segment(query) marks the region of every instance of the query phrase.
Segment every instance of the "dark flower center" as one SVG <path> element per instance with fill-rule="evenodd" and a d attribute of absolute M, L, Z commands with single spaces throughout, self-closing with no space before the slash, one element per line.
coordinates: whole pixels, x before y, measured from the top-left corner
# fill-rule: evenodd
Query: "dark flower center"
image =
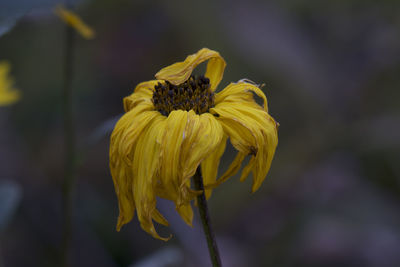
<path fill-rule="evenodd" d="M 152 97 L 155 109 L 165 116 L 167 116 L 174 110 L 194 110 L 198 115 L 209 111 L 210 108 L 214 107 L 214 94 L 210 89 L 210 83 L 209 79 L 203 76 L 196 76 L 192 75 L 186 82 L 178 85 L 173 85 L 167 81 L 163 84 L 159 82 L 154 88 L 153 99 Z"/>

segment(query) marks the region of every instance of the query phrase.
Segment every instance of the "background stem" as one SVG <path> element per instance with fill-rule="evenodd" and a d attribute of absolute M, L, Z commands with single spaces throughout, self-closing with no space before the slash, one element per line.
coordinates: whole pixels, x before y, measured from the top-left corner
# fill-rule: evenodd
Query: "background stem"
<path fill-rule="evenodd" d="M 66 24 L 65 29 L 64 65 L 63 103 L 63 113 L 65 157 L 65 170 L 62 190 L 64 219 L 62 249 L 62 262 L 65 267 L 69 266 L 69 254 L 72 229 L 72 193 L 75 177 L 75 147 L 74 124 L 72 108 L 72 90 L 71 85 L 72 81 L 73 59 L 74 37 L 72 28 Z"/>
<path fill-rule="evenodd" d="M 205 192 L 204 188 L 202 175 L 200 166 L 199 165 L 194 176 L 194 181 L 195 189 L 204 191 L 197 198 L 197 203 L 200 215 L 203 228 L 207 241 L 209 251 L 212 263 L 214 267 L 218 267 L 222 266 L 220 257 L 214 233 L 212 229 L 207 203 L 205 196 Z"/>

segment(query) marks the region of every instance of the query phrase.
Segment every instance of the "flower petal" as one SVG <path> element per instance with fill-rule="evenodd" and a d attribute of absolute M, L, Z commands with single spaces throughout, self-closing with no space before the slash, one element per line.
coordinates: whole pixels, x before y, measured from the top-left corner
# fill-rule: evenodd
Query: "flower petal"
<path fill-rule="evenodd" d="M 133 171 L 133 182 L 132 187 L 134 199 L 136 206 L 137 215 L 142 228 L 154 237 L 165 241 L 170 238 L 166 238 L 160 237 L 156 231 L 152 220 L 155 219 L 165 224 L 167 222 L 156 209 L 156 197 L 155 182 L 159 166 L 159 158 L 161 147 L 157 140 L 163 132 L 165 125 L 161 122 L 167 119 L 163 116 L 158 116 L 148 125 L 139 138 L 135 149 L 132 167 Z"/>
<path fill-rule="evenodd" d="M 182 182 L 182 172 L 180 167 L 181 147 L 185 137 L 185 130 L 187 126 L 188 116 L 188 112 L 179 110 L 170 113 L 165 122 L 165 131 L 158 141 L 162 147 L 160 155 L 161 164 L 160 169 L 159 179 L 156 184 L 157 188 L 157 196 L 174 201 L 177 211 L 186 223 L 191 226 L 193 218 L 193 211 L 190 202 L 183 203 L 182 198 L 182 193 L 180 189 L 180 186 Z M 190 186 L 190 181 L 187 181 L 187 186 Z"/>
<path fill-rule="evenodd" d="M 166 80 L 175 85 L 178 85 L 186 81 L 190 76 L 196 66 L 205 61 L 209 59 L 205 76 L 210 79 L 211 89 L 214 91 L 223 77 L 223 73 L 226 65 L 225 61 L 218 52 L 211 50 L 207 48 L 203 48 L 196 53 L 189 56 L 182 62 L 178 62 L 162 69 L 157 73 L 156 73 L 155 77 L 160 80 Z"/>
<path fill-rule="evenodd" d="M 55 9 L 55 13 L 67 24 L 75 29 L 79 34 L 86 39 L 93 39 L 95 36 L 93 29 L 83 22 L 80 17 L 73 12 L 67 9 L 60 5 Z"/>
<path fill-rule="evenodd" d="M 193 216 L 193 210 L 191 204 L 192 203 L 186 203 L 181 205 L 176 208 L 180 216 L 181 216 L 185 223 L 189 225 L 190 226 L 192 226 Z"/>
<path fill-rule="evenodd" d="M 145 104 L 149 106 L 149 109 L 153 109 L 154 111 L 154 106 L 152 100 L 155 85 L 159 82 L 163 82 L 162 81 L 156 80 L 150 80 L 152 81 L 143 82 L 137 85 L 132 94 L 128 96 L 123 99 L 124 108 L 125 112 L 127 112 L 135 107 L 136 105 L 141 104 Z"/>
<path fill-rule="evenodd" d="M 155 209 L 152 216 L 153 216 L 153 218 L 156 222 L 165 226 L 169 226 L 169 223 L 168 222 L 160 212 L 156 209 Z"/>
<path fill-rule="evenodd" d="M 120 213 L 117 225 L 118 232 L 122 225 L 127 223 L 133 218 L 135 206 L 133 198 L 132 186 L 133 178 L 132 167 L 131 167 L 137 140 L 147 126 L 147 125 L 151 123 L 155 117 L 163 117 L 163 116 L 154 111 L 143 111 L 143 105 L 139 105 L 127 113 L 123 115 L 117 123 L 111 136 L 110 147 L 110 168 L 115 188 L 119 203 L 119 207 Z"/>
<path fill-rule="evenodd" d="M 268 105 L 266 97 L 262 90 L 260 88 L 253 84 L 245 82 L 240 82 L 236 83 L 232 83 L 230 84 L 220 92 L 215 95 L 215 102 L 216 104 L 224 102 L 239 102 L 243 104 L 247 104 L 253 106 L 255 109 L 258 104 L 254 100 L 252 92 L 258 96 L 263 99 L 264 104 L 263 105 L 265 112 L 268 112 Z"/>
<path fill-rule="evenodd" d="M 0 90 L 0 106 L 5 106 L 13 104 L 17 102 L 20 99 L 20 95 L 21 97 L 20 91 L 14 90 L 8 90 L 6 91 Z"/>
<path fill-rule="evenodd" d="M 222 127 L 218 121 L 216 120 L 214 116 L 208 113 L 204 113 L 200 115 L 195 114 L 193 111 L 188 111 L 188 121 L 185 132 L 185 138 L 182 144 L 181 157 L 181 166 L 183 182 L 181 186 L 183 194 L 184 200 L 193 199 L 197 194 L 189 189 L 184 183 L 192 178 L 195 173 L 197 168 L 203 160 L 204 160 L 212 153 L 216 150 L 223 139 L 224 135 Z"/>
<path fill-rule="evenodd" d="M 235 175 L 240 169 L 242 163 L 246 156 L 247 155 L 241 152 L 238 152 L 235 158 L 231 164 L 230 165 L 228 169 L 216 182 L 208 184 L 205 185 L 206 190 L 209 189 L 213 189 L 220 185 L 221 184 L 226 181 L 231 177 Z"/>
<path fill-rule="evenodd" d="M 157 191 L 159 196 L 165 198 L 169 199 L 175 202 L 177 210 L 186 223 L 192 224 L 193 212 L 189 202 L 198 194 L 190 189 L 190 179 L 194 174 L 197 168 L 204 159 L 217 148 L 221 142 L 224 135 L 222 127 L 216 119 L 212 115 L 207 113 L 198 115 L 191 111 L 187 112 L 185 111 L 177 110 L 170 113 L 166 121 L 166 130 L 162 139 L 162 149 L 161 153 L 162 161 L 160 171 L 160 180 Z"/>
<path fill-rule="evenodd" d="M 114 130 L 115 134 L 115 137 L 112 134 L 111 138 L 115 138 L 119 138 L 119 146 L 115 149 L 118 149 L 118 154 L 128 165 L 132 164 L 132 156 L 133 147 L 137 139 L 140 135 L 144 128 L 156 117 L 163 116 L 155 111 L 143 111 L 142 112 L 140 108 L 144 105 L 139 105 L 134 109 L 124 115 L 117 124 Z M 120 130 L 119 122 L 126 127 Z"/>
<path fill-rule="evenodd" d="M 20 91 L 13 88 L 13 83 L 14 83 L 13 79 L 9 76 L 10 64 L 7 62 L 3 61 L 1 62 L 0 63 L 0 106 L 3 106 L 10 105 L 16 102 L 20 99 Z"/>
<path fill-rule="evenodd" d="M 158 184 L 158 196 L 174 201 L 178 207 L 178 203 L 181 198 L 180 186 L 182 181 L 182 173 L 180 170 L 180 158 L 181 148 L 184 137 L 187 120 L 188 112 L 180 110 L 176 110 L 171 112 L 165 122 L 165 130 L 162 137 L 160 137 L 159 141 L 161 145 L 160 164 L 160 172 Z"/>
<path fill-rule="evenodd" d="M 201 164 L 201 169 L 203 177 L 203 180 L 205 188 L 208 186 L 206 185 L 214 184 L 216 181 L 220 159 L 223 154 L 225 150 L 227 138 L 225 135 L 217 147 Z M 205 194 L 207 199 L 211 196 L 212 190 L 210 189 L 206 189 Z"/>
<path fill-rule="evenodd" d="M 214 108 L 210 109 L 211 113 L 220 115 L 216 118 L 220 121 L 226 133 L 230 138 L 231 142 L 236 149 L 245 155 L 253 155 L 249 163 L 242 172 L 241 181 L 248 177 L 249 171 L 253 171 L 253 181 L 252 192 L 257 191 L 268 172 L 274 155 L 278 140 L 277 135 L 277 126 L 274 120 L 268 113 L 261 109 L 251 107 L 248 102 L 242 101 L 243 106 L 239 103 L 233 103 L 228 101 L 217 104 Z"/>
<path fill-rule="evenodd" d="M 119 213 L 118 222 L 116 228 L 118 232 L 122 226 L 132 220 L 134 214 L 135 208 L 135 204 L 133 199 L 132 186 L 132 173 L 130 168 L 121 160 L 117 158 L 118 159 L 110 162 L 110 168 L 118 200 L 119 208 Z"/>
<path fill-rule="evenodd" d="M 86 39 L 93 39 L 95 36 L 93 29 L 83 22 L 79 16 L 73 12 L 67 9 L 61 5 L 60 4 L 57 8 L 56 6 L 55 12 L 64 22 L 73 28 L 81 35 Z"/>

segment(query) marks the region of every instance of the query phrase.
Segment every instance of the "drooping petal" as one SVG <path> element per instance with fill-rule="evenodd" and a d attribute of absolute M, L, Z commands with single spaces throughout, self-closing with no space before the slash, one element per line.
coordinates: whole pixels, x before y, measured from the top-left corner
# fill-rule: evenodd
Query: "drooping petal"
<path fill-rule="evenodd" d="M 125 112 L 127 112 L 135 107 L 136 105 L 141 104 L 146 104 L 149 108 L 150 109 L 154 109 L 154 106 L 152 100 L 155 85 L 159 82 L 163 82 L 162 81 L 156 80 L 150 80 L 152 81 L 143 82 L 137 85 L 132 94 L 128 96 L 123 99 L 124 108 Z"/>
<path fill-rule="evenodd" d="M 216 150 L 224 136 L 222 127 L 214 117 L 210 114 L 197 115 L 192 111 L 187 112 L 178 110 L 170 113 L 166 122 L 166 130 L 162 142 L 162 160 L 160 176 L 161 181 L 158 187 L 159 196 L 175 201 L 177 210 L 186 223 L 191 225 L 193 214 L 190 202 L 197 194 L 190 189 L 190 179 L 194 174 L 197 168 L 204 159 Z"/>
<path fill-rule="evenodd" d="M 217 53 L 216 57 L 211 57 L 207 65 L 206 74 L 205 72 L 205 77 L 208 77 L 210 80 L 210 90 L 214 92 L 222 79 L 224 71 L 226 64 L 223 58 Z"/>
<path fill-rule="evenodd" d="M 216 182 L 218 171 L 220 160 L 225 150 L 227 138 L 227 136 L 224 136 L 220 143 L 214 151 L 210 154 L 205 159 L 201 164 L 201 169 L 203 177 L 203 180 L 205 188 L 210 184 L 214 184 Z M 212 190 L 210 189 L 206 189 L 205 193 L 207 200 L 211 196 Z"/>
<path fill-rule="evenodd" d="M 152 111 L 142 111 L 146 108 L 142 105 L 138 105 L 127 113 L 123 115 L 116 125 L 110 139 L 110 168 L 115 188 L 119 203 L 119 207 L 120 213 L 117 225 L 117 230 L 119 230 L 123 224 L 125 224 L 133 218 L 135 207 L 132 189 L 133 175 L 131 165 L 137 140 L 140 136 L 149 123 L 150 124 L 155 117 L 163 117 L 158 112 Z"/>
<path fill-rule="evenodd" d="M 223 77 L 223 74 L 226 64 L 224 60 L 218 52 L 211 50 L 207 48 L 203 48 L 196 53 L 191 55 L 187 57 L 184 61 L 175 63 L 160 70 L 155 76 L 158 80 L 166 80 L 175 85 L 178 85 L 186 81 L 190 76 L 196 66 L 203 62 L 208 60 L 207 68 L 205 76 L 210 79 L 211 89 L 214 91 Z"/>
<path fill-rule="evenodd" d="M 124 122 L 128 121 L 124 130 L 116 133 L 119 138 L 119 144 L 118 148 L 119 152 L 119 156 L 130 166 L 132 162 L 133 151 L 133 147 L 144 128 L 156 117 L 163 116 L 155 111 L 139 111 L 141 106 L 142 105 L 138 105 L 135 109 L 131 110 L 136 112 L 129 112 L 124 115 L 120 120 L 120 121 Z M 128 119 L 123 118 L 129 113 Z"/>
<path fill-rule="evenodd" d="M 186 223 L 191 226 L 193 218 L 193 211 L 190 203 L 183 203 L 179 200 L 182 198 L 179 185 L 182 180 L 182 174 L 179 170 L 180 149 L 184 138 L 184 133 L 186 128 L 187 118 L 187 111 L 173 111 L 164 122 L 164 131 L 159 136 L 157 142 L 161 145 L 160 160 L 160 168 L 157 180 L 155 181 L 157 196 L 174 201 L 177 211 Z"/>
<path fill-rule="evenodd" d="M 160 212 L 156 209 L 153 212 L 153 218 L 156 222 L 165 226 L 169 226 L 169 223 L 168 222 Z"/>
<path fill-rule="evenodd" d="M 173 201 L 175 203 L 177 212 L 178 212 L 182 219 L 190 226 L 192 226 L 193 214 L 193 212 L 192 207 L 190 202 L 183 203 L 179 203 L 179 197 L 180 199 L 179 192 L 176 190 L 171 190 L 171 188 L 167 188 L 165 187 L 161 184 L 156 184 L 156 190 L 157 196 L 166 199 Z M 187 185 L 190 186 L 190 184 Z"/>
<path fill-rule="evenodd" d="M 162 137 L 159 139 L 161 144 L 160 173 L 159 177 L 158 194 L 161 197 L 172 200 L 178 206 L 179 199 L 181 199 L 181 194 L 180 187 L 182 179 L 182 173 L 180 170 L 181 146 L 185 136 L 185 131 L 187 122 L 188 112 L 180 110 L 176 110 L 171 112 L 165 122 L 165 130 Z"/>
<path fill-rule="evenodd" d="M 236 83 L 232 83 L 230 84 L 220 92 L 215 95 L 215 102 L 216 104 L 224 102 L 236 102 L 253 106 L 251 107 L 257 108 L 258 104 L 254 100 L 252 92 L 258 96 L 263 99 L 263 107 L 266 113 L 268 110 L 268 105 L 267 100 L 265 95 L 260 88 L 253 84 L 245 82 L 240 82 Z"/>
<path fill-rule="evenodd" d="M 218 120 L 222 125 L 226 134 L 228 135 L 234 147 L 243 154 L 239 156 L 236 166 L 243 161 L 243 155 L 251 155 L 252 157 L 247 166 L 242 170 L 241 182 L 247 177 L 251 170 L 253 173 L 253 181 L 252 192 L 256 191 L 260 186 L 262 182 L 265 178 L 268 172 L 274 155 L 278 140 L 277 137 L 277 126 L 274 120 L 266 111 L 268 107 L 264 107 L 265 110 L 256 107 L 250 102 L 244 100 L 241 102 L 222 101 L 209 111 L 218 115 Z M 226 101 L 228 96 L 224 97 Z M 225 180 L 229 177 L 225 176 Z"/>
<path fill-rule="evenodd" d="M 154 219 L 165 224 L 167 222 L 156 209 L 156 188 L 155 184 L 156 176 L 158 173 L 161 147 L 157 140 L 163 132 L 165 125 L 161 122 L 167 119 L 163 116 L 158 116 L 153 119 L 152 123 L 148 125 L 139 138 L 135 149 L 132 167 L 133 171 L 133 182 L 132 187 L 137 214 L 140 224 L 143 229 L 154 237 L 166 241 L 170 238 L 164 238 L 159 236 L 155 229 L 153 222 Z"/>
<path fill-rule="evenodd" d="M 204 160 L 217 149 L 224 136 L 223 130 L 219 122 L 215 118 L 214 116 L 208 113 L 204 113 L 200 115 L 195 114 L 193 111 L 189 111 L 188 116 L 188 121 L 185 132 L 185 138 L 182 145 L 181 156 L 181 168 L 183 175 L 183 183 L 187 182 L 195 173 L 197 168 L 203 160 Z M 193 199 L 197 194 L 193 194 L 185 184 L 181 184 L 184 195 L 183 194 L 184 199 Z"/>
<path fill-rule="evenodd" d="M 119 211 L 119 215 L 117 224 L 116 228 L 118 232 L 123 225 L 131 221 L 134 215 L 135 208 L 135 204 L 133 199 L 132 186 L 132 172 L 130 168 L 120 159 L 116 158 L 116 160 L 110 162 L 110 168 L 118 201 Z"/>
<path fill-rule="evenodd" d="M 129 121 L 133 117 L 129 116 L 135 111 L 124 114 L 121 118 L 117 123 L 114 129 L 110 139 L 110 149 L 109 153 L 110 163 L 110 169 L 114 184 L 115 189 L 117 196 L 119 204 L 119 216 L 117 226 L 117 231 L 119 231 L 122 225 L 129 222 L 133 218 L 135 206 L 134 205 L 132 189 L 132 175 L 131 170 L 128 165 L 124 162 L 120 156 L 119 149 L 121 142 L 120 134 L 125 130 Z"/>
<path fill-rule="evenodd" d="M 176 207 L 177 211 L 184 221 L 184 222 L 190 226 L 192 226 L 193 216 L 193 211 L 190 201 L 189 203 L 185 203 L 181 205 Z"/>
<path fill-rule="evenodd" d="M 255 136 L 256 132 L 253 131 L 252 127 L 249 126 L 247 121 L 245 121 L 240 117 L 242 114 L 236 110 L 236 108 L 232 105 L 228 106 L 219 104 L 215 107 L 209 110 L 214 114 L 218 114 L 217 118 L 223 127 L 224 131 L 229 137 L 232 144 L 237 150 L 242 152 L 246 154 L 246 155 L 251 153 L 251 148 L 257 146 L 257 137 Z M 258 138 L 260 138 L 260 134 L 258 131 Z"/>
<path fill-rule="evenodd" d="M 229 178 L 233 176 L 240 170 L 241 166 L 242 163 L 246 156 L 247 155 L 241 152 L 238 152 L 235 158 L 223 175 L 219 178 L 216 182 L 207 184 L 205 186 L 206 190 L 209 189 L 213 189 L 229 179 Z"/>

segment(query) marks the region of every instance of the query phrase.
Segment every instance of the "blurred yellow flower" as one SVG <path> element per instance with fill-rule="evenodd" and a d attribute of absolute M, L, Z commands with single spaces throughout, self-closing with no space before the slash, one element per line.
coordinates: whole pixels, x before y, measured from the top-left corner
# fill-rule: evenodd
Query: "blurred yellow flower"
<path fill-rule="evenodd" d="M 91 27 L 90 27 L 82 21 L 78 15 L 73 12 L 69 10 L 68 10 L 62 6 L 58 6 L 55 10 L 55 12 L 64 22 L 72 27 L 85 38 L 88 39 L 93 39 L 95 36 L 95 34 Z"/>
<path fill-rule="evenodd" d="M 238 172 L 245 157 L 250 154 L 250 160 L 243 170 L 240 179 L 245 180 L 251 171 L 253 175 L 252 192 L 258 189 L 268 173 L 278 140 L 277 133 L 277 123 L 268 113 L 267 100 L 261 89 L 253 84 L 244 80 L 230 84 L 218 94 L 214 92 L 222 77 L 226 63 L 218 52 L 203 48 L 195 54 L 189 56 L 182 62 L 176 63 L 162 69 L 155 75 L 157 80 L 140 83 L 131 95 L 124 98 L 125 113 L 117 123 L 111 136 L 110 149 L 110 167 L 119 203 L 119 214 L 117 230 L 133 219 L 135 208 L 142 228 L 154 237 L 163 240 L 170 239 L 160 237 L 154 227 L 153 220 L 164 225 L 169 224 L 156 208 L 156 196 L 174 201 L 178 212 L 186 223 L 191 225 L 193 216 L 191 202 L 199 192 L 191 189 L 191 177 L 195 174 L 197 167 L 201 165 L 206 192 L 206 198 L 210 197 L 213 188 Z M 218 165 L 228 138 L 234 147 L 238 150 L 238 154 L 226 172 L 217 180 Z M 205 76 L 193 76 L 192 72 L 196 66 L 208 60 Z M 264 101 L 263 108 L 255 102 L 253 92 Z"/>
<path fill-rule="evenodd" d="M 0 106 L 10 105 L 16 102 L 20 99 L 20 93 L 17 89 L 13 88 L 14 81 L 13 80 L 9 75 L 10 66 L 8 62 L 4 61 L 0 62 Z"/>

